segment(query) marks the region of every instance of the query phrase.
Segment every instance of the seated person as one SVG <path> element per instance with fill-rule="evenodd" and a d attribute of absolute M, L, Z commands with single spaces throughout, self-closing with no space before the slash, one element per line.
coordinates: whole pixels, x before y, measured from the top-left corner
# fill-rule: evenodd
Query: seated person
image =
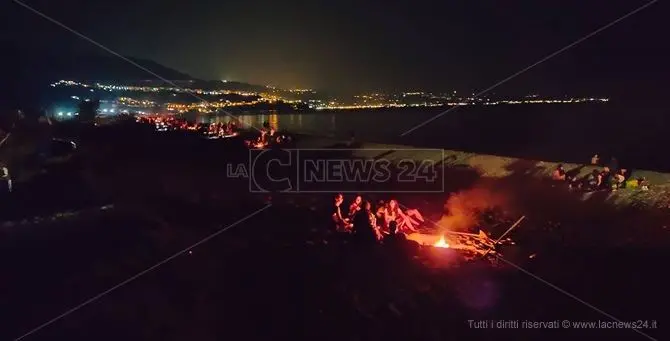
<path fill-rule="evenodd" d="M 344 200 L 342 193 L 335 195 L 335 203 L 334 201 L 335 206 L 332 214 L 332 218 L 335 223 L 335 228 L 337 232 L 350 232 L 352 225 L 349 218 L 345 218 L 342 214 L 341 209 L 341 205 Z"/>
<path fill-rule="evenodd" d="M 646 177 L 642 177 L 638 179 L 638 187 L 643 191 L 648 191 L 649 189 L 649 183 Z"/>
<path fill-rule="evenodd" d="M 349 207 L 348 216 L 351 218 L 359 211 L 361 210 L 363 202 L 362 198 L 360 195 L 356 196 L 354 200 Z"/>
<path fill-rule="evenodd" d="M 602 178 L 601 173 L 597 170 L 593 170 L 587 177 L 585 180 L 586 184 L 585 185 L 586 189 L 592 191 L 599 189 L 602 184 Z"/>
<path fill-rule="evenodd" d="M 408 210 L 407 214 L 400 209 L 399 205 L 395 199 L 391 199 L 388 204 L 384 212 L 386 226 L 390 226 L 390 222 L 396 221 L 398 225 L 398 229 L 403 232 L 407 230 L 414 232 L 416 232 L 416 228 L 420 223 L 413 219 L 415 218 L 422 222 L 424 221 L 420 213 L 416 210 Z"/>
<path fill-rule="evenodd" d="M 364 210 L 368 217 L 371 226 L 374 230 L 376 237 L 377 240 L 381 240 L 382 236 L 379 225 L 378 224 L 377 217 L 375 213 L 372 209 L 371 203 L 367 200 L 364 205 Z"/>
<path fill-rule="evenodd" d="M 380 200 L 377 205 L 377 207 L 375 211 L 375 215 L 377 227 L 386 231 L 385 214 L 384 216 L 385 208 L 385 202 L 382 200 Z"/>
<path fill-rule="evenodd" d="M 559 164 L 552 174 L 552 180 L 559 181 L 565 181 L 566 179 L 566 173 L 564 169 L 562 164 Z"/>
<path fill-rule="evenodd" d="M 377 230 L 374 226 L 374 221 L 370 219 L 370 212 L 367 210 L 360 210 L 355 213 L 353 220 L 353 226 L 352 231 L 355 238 L 359 241 L 366 243 L 375 243 L 378 239 Z"/>
<path fill-rule="evenodd" d="M 625 174 L 626 170 L 625 169 L 621 169 L 615 173 L 611 178 L 610 183 L 612 190 L 617 190 L 617 189 L 625 187 Z"/>
<path fill-rule="evenodd" d="M 400 261 L 406 261 L 411 258 L 404 253 L 414 253 L 419 246 L 416 242 L 408 240 L 404 234 L 397 230 L 398 225 L 396 222 L 392 222 L 389 226 L 390 234 L 389 234 L 383 238 L 383 245 L 401 253 L 398 255 L 402 257 L 395 258 Z"/>
<path fill-rule="evenodd" d="M 609 189 L 611 188 L 612 174 L 609 167 L 604 167 L 602 171 L 600 172 L 601 180 L 601 189 Z"/>
<path fill-rule="evenodd" d="M 396 243 L 400 241 L 407 240 L 406 236 L 401 232 L 398 230 L 398 226 L 397 222 L 393 221 L 389 224 L 389 235 L 385 236 L 383 240 L 385 244 L 388 243 Z"/>

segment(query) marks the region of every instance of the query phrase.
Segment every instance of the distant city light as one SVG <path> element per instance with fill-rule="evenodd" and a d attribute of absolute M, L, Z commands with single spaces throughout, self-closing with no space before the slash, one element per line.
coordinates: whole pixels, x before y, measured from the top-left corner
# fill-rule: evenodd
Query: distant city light
<path fill-rule="evenodd" d="M 63 112 L 58 112 L 57 115 L 59 116 L 63 116 Z"/>
<path fill-rule="evenodd" d="M 299 103 L 316 110 L 360 109 L 419 107 L 432 107 L 515 104 L 551 104 L 601 102 L 609 102 L 608 98 L 564 98 L 560 99 L 542 98 L 535 94 L 518 98 L 477 98 L 475 94 L 471 96 L 456 96 L 457 91 L 452 90 L 447 93 L 434 93 L 414 90 L 405 92 L 384 94 L 376 93 L 354 96 L 352 102 L 336 98 L 328 99 L 311 99 L 297 97 L 309 94 L 318 94 L 313 89 L 278 89 L 271 85 L 267 85 L 265 89 L 258 92 L 238 90 L 216 89 L 204 89 L 184 87 L 172 87 L 149 85 L 140 86 L 132 85 L 121 85 L 94 83 L 90 85 L 74 81 L 61 80 L 50 85 L 52 86 L 75 86 L 87 88 L 93 93 L 96 88 L 102 91 L 117 92 L 168 93 L 177 98 L 172 101 L 163 101 L 125 97 L 118 97 L 114 100 L 102 102 L 125 107 L 142 114 L 146 113 L 137 109 L 153 111 L 160 108 L 169 112 L 185 113 L 191 111 L 196 111 L 202 113 L 210 113 L 229 107 L 248 107 L 266 103 L 279 103 L 292 104 L 296 108 Z M 193 102 L 179 102 L 177 94 L 191 94 L 215 96 L 236 95 L 235 99 L 231 98 L 215 98 L 210 101 Z M 106 108 L 100 111 L 104 113 L 113 113 L 120 110 Z M 225 79 L 220 82 L 227 83 L 231 81 Z M 80 99 L 76 96 L 70 96 L 74 99 Z M 125 109 L 120 112 L 129 112 Z"/>

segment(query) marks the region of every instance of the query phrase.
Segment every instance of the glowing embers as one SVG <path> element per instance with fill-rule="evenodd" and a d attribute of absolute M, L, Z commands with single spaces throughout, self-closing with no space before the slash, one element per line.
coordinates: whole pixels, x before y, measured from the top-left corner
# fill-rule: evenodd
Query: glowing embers
<path fill-rule="evenodd" d="M 268 146 L 268 143 L 257 140 L 246 140 L 245 143 L 248 147 L 258 149 L 263 149 Z"/>
<path fill-rule="evenodd" d="M 441 236 L 441 237 L 437 242 L 433 244 L 434 247 L 445 248 L 449 248 L 449 244 L 446 241 L 444 237 L 445 236 Z"/>

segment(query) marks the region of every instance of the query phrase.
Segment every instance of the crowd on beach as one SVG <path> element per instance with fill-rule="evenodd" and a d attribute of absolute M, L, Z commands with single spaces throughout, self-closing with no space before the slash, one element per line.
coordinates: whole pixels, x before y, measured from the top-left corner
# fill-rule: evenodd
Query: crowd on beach
<path fill-rule="evenodd" d="M 201 123 L 189 122 L 185 119 L 172 116 L 149 115 L 147 116 L 137 116 L 135 120 L 139 123 L 154 124 L 157 131 L 196 131 L 207 137 L 220 137 L 233 136 L 237 135 L 239 130 L 238 125 L 233 119 L 227 123 Z"/>
<path fill-rule="evenodd" d="M 240 127 L 241 123 L 236 120 L 231 120 L 226 123 L 219 122 L 217 123 L 191 123 L 181 118 L 177 118 L 172 116 L 139 116 L 135 119 L 139 123 L 146 123 L 154 125 L 157 131 L 194 131 L 209 139 L 216 138 L 223 138 L 237 136 L 242 132 Z M 291 136 L 278 133 L 276 128 L 271 126 L 267 120 L 259 130 L 259 134 L 253 138 L 245 141 L 247 145 L 252 148 L 264 148 L 269 146 L 290 143 L 292 140 Z"/>
<path fill-rule="evenodd" d="M 379 201 L 374 208 L 371 202 L 363 199 L 360 195 L 355 196 L 353 200 L 348 207 L 343 207 L 344 199 L 343 194 L 339 193 L 334 197 L 334 208 L 332 214 L 332 219 L 335 225 L 335 231 L 345 233 L 350 233 L 358 240 L 370 242 L 376 242 L 384 240 L 386 238 L 395 238 L 406 233 L 416 232 L 418 227 L 424 222 L 424 219 L 417 209 L 410 209 L 402 210 L 397 200 L 392 199 L 387 202 Z"/>
<path fill-rule="evenodd" d="M 235 122 L 231 120 L 230 122 L 226 123 L 214 123 L 210 124 L 206 132 L 210 135 L 221 137 L 229 136 L 233 136 L 237 134 L 238 128 Z"/>
<path fill-rule="evenodd" d="M 267 147 L 271 145 L 277 145 L 289 143 L 293 140 L 289 135 L 279 134 L 275 127 L 270 126 L 269 122 L 265 121 L 263 125 L 259 130 L 259 135 L 255 139 L 246 141 L 247 145 L 254 148 L 263 148 Z"/>
<path fill-rule="evenodd" d="M 648 182 L 645 177 L 635 178 L 630 178 L 630 175 L 626 169 L 620 167 L 617 159 L 613 157 L 608 164 L 599 169 L 597 167 L 584 177 L 580 177 L 565 170 L 563 165 L 560 163 L 552 173 L 552 180 L 567 183 L 569 189 L 574 190 L 580 190 L 590 192 L 603 190 L 616 191 L 623 188 L 638 188 L 644 191 L 648 190 L 649 186 Z M 601 165 L 599 156 L 597 154 L 592 157 L 590 162 L 592 166 L 600 167 Z"/>

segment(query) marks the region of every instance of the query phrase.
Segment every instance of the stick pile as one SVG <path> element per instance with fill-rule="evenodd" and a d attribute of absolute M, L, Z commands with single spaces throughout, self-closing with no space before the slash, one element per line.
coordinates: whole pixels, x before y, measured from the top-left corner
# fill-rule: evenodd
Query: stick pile
<path fill-rule="evenodd" d="M 436 244 L 443 236 L 450 249 L 463 251 L 474 257 L 496 256 L 498 253 L 496 249 L 497 245 L 510 244 L 515 244 L 510 238 L 504 238 L 526 218 L 522 216 L 504 233 L 496 240 L 491 239 L 484 231 L 480 230 L 478 234 L 452 231 L 446 231 L 444 236 L 432 234 L 416 233 L 408 235 L 408 238 L 424 245 L 437 246 Z"/>

